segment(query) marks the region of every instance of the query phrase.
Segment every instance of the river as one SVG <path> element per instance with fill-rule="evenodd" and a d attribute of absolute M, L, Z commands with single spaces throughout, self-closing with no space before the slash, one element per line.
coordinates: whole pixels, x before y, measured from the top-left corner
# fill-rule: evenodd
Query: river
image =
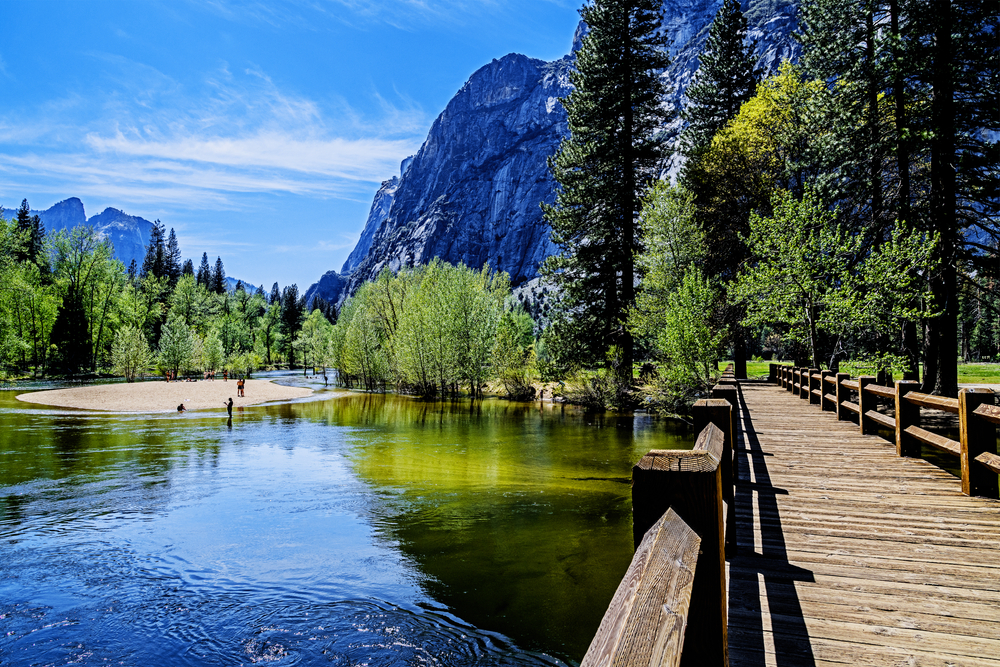
<path fill-rule="evenodd" d="M 559 665 L 579 662 L 632 555 L 629 469 L 648 449 L 690 446 L 691 434 L 676 423 L 637 415 L 588 414 L 566 406 L 497 400 L 430 402 L 404 396 L 351 393 L 311 384 L 318 392 L 310 399 L 238 410 L 228 425 L 224 411 L 158 415 L 112 414 L 47 408 L 14 400 L 15 391 L 0 391 L 0 663 L 11 665 L 234 665 L 273 662 L 282 665 Z M 280 382 L 307 383 L 313 381 L 285 375 Z"/>

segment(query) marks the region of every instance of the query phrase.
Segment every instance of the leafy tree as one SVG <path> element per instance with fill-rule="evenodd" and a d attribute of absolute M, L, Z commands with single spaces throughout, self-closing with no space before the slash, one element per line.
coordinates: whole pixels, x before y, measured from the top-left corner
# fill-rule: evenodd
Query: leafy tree
<path fill-rule="evenodd" d="M 533 398 L 535 391 L 530 382 L 534 355 L 533 342 L 534 320 L 520 307 L 516 310 L 510 310 L 503 313 L 496 328 L 496 335 L 492 358 L 492 371 L 503 387 L 506 397 L 513 399 Z"/>
<path fill-rule="evenodd" d="M 113 249 L 108 239 L 99 239 L 92 227 L 80 226 L 71 230 L 58 232 L 52 238 L 54 275 L 64 295 L 63 306 L 66 312 L 64 317 L 58 318 L 53 330 L 53 342 L 59 346 L 62 366 L 68 372 L 74 372 L 84 366 L 95 369 L 103 352 L 110 348 L 112 333 L 108 323 L 117 308 L 117 303 L 125 276 L 124 266 L 113 258 Z"/>
<path fill-rule="evenodd" d="M 125 325 L 116 332 L 112 349 L 112 369 L 115 374 L 124 376 L 128 383 L 134 382 L 137 375 L 141 374 L 149 365 L 152 359 L 152 353 L 150 349 L 144 332 L 135 326 Z"/>
<path fill-rule="evenodd" d="M 560 252 L 545 262 L 544 273 L 559 289 L 556 317 L 565 349 L 587 356 L 584 361 L 602 361 L 609 346 L 618 345 L 622 351 L 622 370 L 630 382 L 634 340 L 624 320 L 635 299 L 634 256 L 641 248 L 641 236 L 636 220 L 643 192 L 657 176 L 663 147 L 656 133 L 669 116 L 662 105 L 665 89 L 660 74 L 669 63 L 658 15 L 659 3 L 653 0 L 591 0 L 580 11 L 589 29 L 576 56 L 575 68 L 570 75 L 574 90 L 563 100 L 570 133 L 548 164 L 558 185 L 554 206 L 543 206 L 544 217 L 552 228 L 552 238 Z"/>
<path fill-rule="evenodd" d="M 205 338 L 202 345 L 202 367 L 204 371 L 214 372 L 222 367 L 225 357 L 222 343 L 217 332 L 213 330 Z"/>
<path fill-rule="evenodd" d="M 179 315 L 171 313 L 168 317 L 162 331 L 158 351 L 158 356 L 161 367 L 176 374 L 188 366 L 194 355 L 194 334 L 184 323 Z"/>
<path fill-rule="evenodd" d="M 918 267 L 930 270 L 933 240 L 898 227 L 893 230 L 889 241 L 874 250 L 866 252 L 863 239 L 837 223 L 835 212 L 828 209 L 814 190 L 808 188 L 801 200 L 786 191 L 777 193 L 772 204 L 773 216 L 752 215 L 748 242 L 754 253 L 754 260 L 741 274 L 733 292 L 746 306 L 746 325 L 780 325 L 786 327 L 791 338 L 808 344 L 812 367 L 819 367 L 825 355 L 820 345 L 820 333 L 827 332 L 842 336 L 854 331 L 879 331 L 898 326 L 900 320 L 917 317 L 918 313 L 910 308 L 914 298 L 922 294 L 924 285 L 911 269 Z M 837 368 L 837 359 L 831 358 L 830 368 Z"/>
<path fill-rule="evenodd" d="M 741 105 L 753 96 L 760 74 L 756 66 L 756 42 L 747 42 L 747 23 L 738 0 L 724 0 L 710 27 L 705 46 L 699 56 L 700 66 L 686 92 L 689 102 L 682 115 L 689 124 L 683 135 L 684 151 L 690 155 L 710 143 L 713 136 L 738 113 Z"/>
<path fill-rule="evenodd" d="M 294 345 L 302 352 L 304 370 L 311 363 L 312 367 L 321 366 L 324 374 L 329 361 L 330 349 L 330 339 L 333 327 L 320 310 L 314 309 L 305 319 Z"/>

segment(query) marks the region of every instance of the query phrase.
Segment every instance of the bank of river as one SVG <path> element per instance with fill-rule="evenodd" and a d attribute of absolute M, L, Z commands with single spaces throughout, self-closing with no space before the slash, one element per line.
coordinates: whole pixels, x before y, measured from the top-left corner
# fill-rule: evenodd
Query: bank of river
<path fill-rule="evenodd" d="M 559 405 L 515 404 L 500 400 L 431 402 L 396 396 L 347 395 L 315 385 L 317 394 L 297 402 L 237 409 L 230 428 L 223 413 L 113 415 L 29 406 L 0 391 L 0 663 L 23 664 L 228 665 L 280 660 L 280 664 L 369 664 L 512 665 L 555 664 L 579 661 L 631 556 L 630 467 L 648 449 L 685 445 L 691 436 L 670 424 L 634 416 L 590 415 Z"/>

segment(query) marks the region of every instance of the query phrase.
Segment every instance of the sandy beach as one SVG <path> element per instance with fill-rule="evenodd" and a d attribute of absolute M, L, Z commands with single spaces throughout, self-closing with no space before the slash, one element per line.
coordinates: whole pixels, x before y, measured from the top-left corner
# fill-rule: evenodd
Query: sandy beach
<path fill-rule="evenodd" d="M 286 400 L 304 397 L 312 393 L 311 389 L 282 386 L 263 380 L 246 380 L 245 397 L 238 397 L 236 381 L 216 381 L 170 382 L 160 381 L 86 386 L 62 389 L 22 393 L 15 397 L 20 401 L 51 406 L 121 412 L 174 412 L 182 402 L 187 410 L 215 409 L 225 410 L 224 404 L 231 396 L 235 407 L 255 405 L 272 401 Z"/>

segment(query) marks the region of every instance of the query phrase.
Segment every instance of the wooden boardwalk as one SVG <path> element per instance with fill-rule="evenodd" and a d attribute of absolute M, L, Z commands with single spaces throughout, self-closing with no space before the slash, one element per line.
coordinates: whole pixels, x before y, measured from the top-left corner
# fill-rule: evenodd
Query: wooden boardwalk
<path fill-rule="evenodd" d="M 771 384 L 743 383 L 740 389 L 739 441 L 736 494 L 738 551 L 729 560 L 729 648 L 731 665 L 839 665 L 1000 666 L 1000 501 L 962 496 L 960 480 L 922 459 L 897 458 L 893 444 L 876 436 L 861 436 L 857 424 L 836 420 L 836 416 Z"/>

